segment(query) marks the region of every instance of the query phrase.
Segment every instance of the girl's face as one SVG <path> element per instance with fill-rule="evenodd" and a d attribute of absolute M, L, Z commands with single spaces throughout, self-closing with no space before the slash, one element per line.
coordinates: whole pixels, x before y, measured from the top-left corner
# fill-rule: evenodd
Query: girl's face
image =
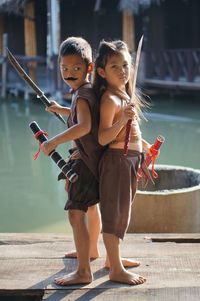
<path fill-rule="evenodd" d="M 60 62 L 60 67 L 61 75 L 65 83 L 67 83 L 71 88 L 75 90 L 77 89 L 83 84 L 87 82 L 87 74 L 92 70 L 90 65 L 90 63 L 88 67 L 85 62 L 83 60 L 79 55 L 73 54 L 75 55 L 68 55 L 61 57 Z"/>
<path fill-rule="evenodd" d="M 130 77 L 130 73 L 131 59 L 129 54 L 125 51 L 121 51 L 118 55 L 114 55 L 108 58 L 106 65 L 104 69 L 99 67 L 97 70 L 100 76 L 106 79 L 108 86 L 109 86 L 115 87 L 123 89 L 127 83 Z"/>

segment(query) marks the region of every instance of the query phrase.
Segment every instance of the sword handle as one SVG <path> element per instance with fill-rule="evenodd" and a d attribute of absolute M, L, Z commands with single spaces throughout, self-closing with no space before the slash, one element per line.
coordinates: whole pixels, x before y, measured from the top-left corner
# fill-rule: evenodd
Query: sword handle
<path fill-rule="evenodd" d="M 61 157 L 59 153 L 54 150 L 48 155 L 52 158 L 52 159 L 57 165 L 61 170 L 65 176 L 69 179 L 69 181 L 73 183 L 77 181 L 78 177 L 78 175 L 70 168 L 65 160 Z M 32 122 L 31 122 L 29 126 L 34 134 L 41 132 L 41 135 L 40 133 L 37 139 L 42 143 L 48 140 L 47 138 L 42 132 L 38 124 L 34 121 Z"/>
<path fill-rule="evenodd" d="M 124 153 L 122 153 L 126 156 L 128 154 L 128 150 L 130 139 L 130 133 L 131 129 L 132 121 L 133 120 L 129 119 L 126 126 L 125 142 L 124 145 Z"/>
<path fill-rule="evenodd" d="M 38 96 L 44 104 L 45 105 L 48 107 L 52 106 L 51 105 L 51 104 L 49 100 L 45 95 L 46 94 L 41 94 L 43 95 L 38 95 Z M 65 124 L 66 124 L 65 120 L 63 119 L 61 115 L 54 112 L 53 114 L 61 121 Z"/>

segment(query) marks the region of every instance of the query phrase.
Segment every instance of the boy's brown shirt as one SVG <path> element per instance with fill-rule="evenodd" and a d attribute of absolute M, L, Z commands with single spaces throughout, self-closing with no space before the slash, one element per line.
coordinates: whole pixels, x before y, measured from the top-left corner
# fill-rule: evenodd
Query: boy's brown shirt
<path fill-rule="evenodd" d="M 72 99 L 71 112 L 67 120 L 68 128 L 76 124 L 77 124 L 77 114 L 76 110 L 77 104 L 77 100 L 80 98 L 84 99 L 87 101 L 90 111 L 92 124 L 90 133 L 80 138 L 75 140 L 76 145 L 80 153 L 81 158 L 91 171 L 98 180 L 99 176 L 98 171 L 98 165 L 102 154 L 104 149 L 98 142 L 98 137 L 99 115 L 99 108 L 95 94 L 91 84 L 87 84 L 83 86 L 73 92 L 72 90 Z"/>

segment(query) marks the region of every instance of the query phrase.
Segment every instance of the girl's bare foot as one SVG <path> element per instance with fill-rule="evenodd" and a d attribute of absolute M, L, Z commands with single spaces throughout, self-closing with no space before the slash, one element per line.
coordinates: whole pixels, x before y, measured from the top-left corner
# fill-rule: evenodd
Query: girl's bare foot
<path fill-rule="evenodd" d="M 131 260 L 124 258 L 120 259 L 122 260 L 122 265 L 125 267 L 136 267 L 140 266 L 140 262 Z M 110 264 L 108 258 L 106 258 L 105 265 L 106 268 L 110 268 Z"/>
<path fill-rule="evenodd" d="M 146 280 L 147 279 L 137 274 L 132 273 L 125 271 L 127 270 L 122 270 L 118 272 L 115 272 L 113 271 L 109 273 L 109 276 L 110 280 L 117 282 L 124 283 L 132 285 L 136 285 L 143 284 Z"/>
<path fill-rule="evenodd" d="M 76 271 L 61 277 L 55 278 L 54 281 L 57 285 L 64 286 L 75 284 L 87 284 L 92 282 L 93 278 L 92 274 L 89 272 L 83 271 L 85 272 Z"/>
<path fill-rule="evenodd" d="M 70 252 L 65 254 L 64 257 L 67 258 L 77 258 L 77 253 L 76 251 L 72 251 Z M 91 252 L 90 259 L 95 259 L 99 258 L 100 255 L 98 251 L 99 250 Z"/>

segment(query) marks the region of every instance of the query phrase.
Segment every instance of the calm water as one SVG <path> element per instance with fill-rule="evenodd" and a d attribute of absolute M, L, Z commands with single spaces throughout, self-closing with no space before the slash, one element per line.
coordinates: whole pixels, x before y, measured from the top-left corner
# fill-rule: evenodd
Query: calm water
<path fill-rule="evenodd" d="M 37 152 L 38 146 L 29 127 L 29 123 L 36 120 L 42 129 L 48 132 L 50 137 L 64 130 L 65 126 L 52 115 L 44 111 L 44 105 L 31 101 L 28 105 L 22 100 L 0 100 L 0 214 L 0 232 L 55 232 L 67 233 L 72 232 L 66 218 L 66 213 L 63 209 L 66 199 L 66 195 L 63 186 L 63 182 L 57 182 L 58 168 L 51 159 L 41 154 L 37 160 L 33 162 L 33 155 Z M 189 99 L 178 99 L 174 100 L 158 99 L 152 97 L 153 105 L 150 112 L 147 114 L 148 122 L 143 122 L 142 127 L 143 138 L 153 143 L 157 135 L 163 135 L 166 139 L 157 163 L 161 164 L 180 165 L 200 169 L 200 158 L 199 154 L 200 146 L 200 100 L 195 102 Z M 59 146 L 58 150 L 65 159 L 70 144 Z"/>

